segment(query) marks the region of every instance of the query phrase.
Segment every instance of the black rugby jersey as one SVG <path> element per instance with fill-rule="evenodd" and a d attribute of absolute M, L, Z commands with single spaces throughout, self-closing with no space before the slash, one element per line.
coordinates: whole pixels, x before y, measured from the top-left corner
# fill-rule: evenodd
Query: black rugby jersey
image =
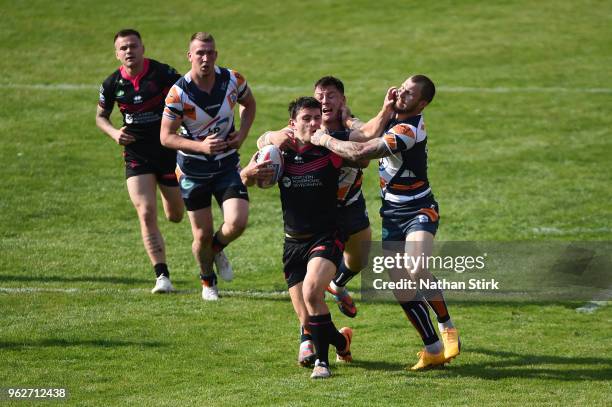
<path fill-rule="evenodd" d="M 290 234 L 310 234 L 334 231 L 337 227 L 337 199 L 338 181 L 342 159 L 325 148 L 311 145 L 306 145 L 298 152 L 291 150 L 283 152 L 285 166 L 283 175 L 278 183 L 280 191 L 285 231 Z"/>
<path fill-rule="evenodd" d="M 152 147 L 161 147 L 159 134 L 165 97 L 171 87 L 180 77 L 174 68 L 151 59 L 145 59 L 143 71 L 135 77 L 130 77 L 122 66 L 107 78 L 100 87 L 99 106 L 107 111 L 112 111 L 116 101 L 123 118 L 123 126 L 127 126 L 127 131 L 135 136 L 136 141 L 125 146 L 126 150 L 137 153 L 150 151 Z"/>

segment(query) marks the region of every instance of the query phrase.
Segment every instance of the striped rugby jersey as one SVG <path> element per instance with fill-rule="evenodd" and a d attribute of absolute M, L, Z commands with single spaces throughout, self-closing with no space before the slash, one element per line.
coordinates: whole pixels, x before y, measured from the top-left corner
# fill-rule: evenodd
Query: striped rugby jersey
<path fill-rule="evenodd" d="M 346 166 L 342 166 L 340 176 L 338 182 L 338 190 L 337 194 L 338 204 L 339 207 L 345 207 L 357 202 L 362 195 L 362 190 L 363 172 L 361 168 L 355 168 Z M 337 131 L 330 131 L 330 135 L 335 138 L 342 141 L 346 141 L 349 139 L 350 129 L 344 129 Z"/>
<path fill-rule="evenodd" d="M 227 139 L 228 135 L 234 131 L 234 108 L 237 102 L 248 93 L 248 86 L 245 78 L 234 70 L 215 66 L 215 83 L 210 93 L 200 90 L 192 80 L 190 73 L 188 73 L 178 80 L 170 90 L 165 101 L 164 116 L 172 120 L 181 117 L 184 130 L 182 136 L 189 139 L 202 141 L 207 137 L 214 135 L 218 138 Z M 188 157 L 203 161 L 216 161 L 236 153 L 235 148 L 219 154 L 212 155 L 206 154 L 187 153 L 179 150 L 179 166 L 182 161 L 181 157 Z"/>
<path fill-rule="evenodd" d="M 410 205 L 411 201 L 423 198 L 432 194 L 427 175 L 427 136 L 423 116 L 420 114 L 405 120 L 391 120 L 383 137 L 386 146 L 392 154 L 379 160 L 379 170 L 381 194 L 384 201 L 397 205 Z"/>

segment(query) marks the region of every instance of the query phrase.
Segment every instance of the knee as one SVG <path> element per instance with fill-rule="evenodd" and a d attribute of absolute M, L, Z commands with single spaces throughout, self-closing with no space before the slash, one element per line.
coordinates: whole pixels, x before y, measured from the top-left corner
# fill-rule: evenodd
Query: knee
<path fill-rule="evenodd" d="M 145 226 L 150 227 L 155 226 L 157 221 L 157 216 L 156 212 L 155 207 L 151 205 L 144 204 L 142 205 L 138 205 L 136 208 L 141 224 Z"/>
<path fill-rule="evenodd" d="M 201 230 L 194 231 L 194 235 L 193 246 L 196 247 L 210 246 L 212 243 L 213 237 L 212 230 L 207 230 L 199 229 Z"/>
<path fill-rule="evenodd" d="M 229 236 L 230 235 L 236 237 L 240 236 L 244 231 L 246 229 L 246 225 L 247 223 L 246 219 L 237 219 L 229 221 L 225 224 L 227 228 Z"/>
<path fill-rule="evenodd" d="M 184 214 L 184 212 L 182 211 L 173 211 L 175 212 L 166 213 L 166 217 L 168 221 L 175 223 L 179 223 L 182 221 Z"/>
<path fill-rule="evenodd" d="M 304 286 L 303 291 L 303 295 L 305 303 L 308 304 L 311 308 L 317 305 L 323 301 L 324 294 L 317 291 L 314 286 Z"/>

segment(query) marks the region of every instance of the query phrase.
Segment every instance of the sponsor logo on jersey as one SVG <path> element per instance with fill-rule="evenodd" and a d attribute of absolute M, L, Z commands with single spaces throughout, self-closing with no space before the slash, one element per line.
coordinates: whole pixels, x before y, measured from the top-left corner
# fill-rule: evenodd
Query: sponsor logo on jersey
<path fill-rule="evenodd" d="M 288 177 L 283 177 L 282 179 L 282 183 L 284 187 L 288 188 L 290 187 L 292 183 L 290 178 Z"/>
<path fill-rule="evenodd" d="M 126 124 L 132 124 L 134 120 L 132 115 L 130 114 L 126 114 L 125 116 L 125 120 Z"/>
<path fill-rule="evenodd" d="M 425 215 L 418 215 L 416 218 L 416 220 L 420 223 L 428 223 L 430 218 Z"/>
<path fill-rule="evenodd" d="M 136 95 L 133 100 L 133 103 L 136 104 L 142 103 L 142 96 L 138 95 Z"/>
<path fill-rule="evenodd" d="M 228 96 L 228 98 L 231 104 L 234 105 L 236 103 L 237 99 L 237 94 L 236 90 L 232 90 L 232 91 Z"/>
<path fill-rule="evenodd" d="M 116 97 L 120 97 L 124 96 L 125 92 L 124 91 L 120 89 L 120 91 L 119 89 L 116 93 Z"/>

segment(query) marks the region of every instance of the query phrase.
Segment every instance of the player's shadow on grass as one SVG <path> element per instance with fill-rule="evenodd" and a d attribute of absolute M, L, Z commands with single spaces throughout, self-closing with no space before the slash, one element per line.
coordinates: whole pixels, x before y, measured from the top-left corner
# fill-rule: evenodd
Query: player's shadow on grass
<path fill-rule="evenodd" d="M 151 283 L 154 279 L 143 279 L 127 277 L 101 276 L 82 276 L 48 275 L 46 274 L 42 276 L 18 275 L 12 275 L 0 274 L 0 282 L 5 281 L 36 282 L 96 282 L 114 284 L 134 284 Z"/>
<path fill-rule="evenodd" d="M 612 379 L 612 359 L 601 357 L 578 357 L 524 354 L 480 348 L 472 348 L 464 351 L 489 356 L 487 360 L 475 363 L 448 365 L 443 371 L 445 375 L 465 377 L 475 377 L 484 379 L 521 378 L 552 379 L 570 381 L 608 381 Z"/>
<path fill-rule="evenodd" d="M 48 339 L 29 340 L 19 341 L 0 341 L 0 349 L 16 349 L 39 348 L 60 347 L 64 348 L 69 347 L 92 347 L 107 348 L 130 347 L 143 347 L 148 348 L 167 347 L 166 343 L 154 341 L 133 341 L 119 340 L 97 339 L 86 340 L 80 339 L 73 340 L 57 338 L 50 338 Z"/>

